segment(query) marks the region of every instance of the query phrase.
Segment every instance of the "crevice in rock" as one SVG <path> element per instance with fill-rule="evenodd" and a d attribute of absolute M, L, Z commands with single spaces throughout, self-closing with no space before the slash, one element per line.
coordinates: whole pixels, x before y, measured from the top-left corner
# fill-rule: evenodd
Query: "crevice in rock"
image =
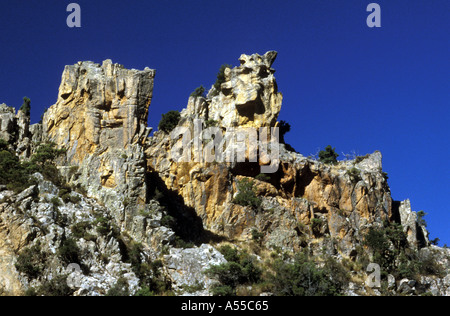
<path fill-rule="evenodd" d="M 151 171 L 146 174 L 147 190 L 147 198 L 157 200 L 167 211 L 169 215 L 175 219 L 175 221 L 171 227 L 177 236 L 183 241 L 187 243 L 194 243 L 198 245 L 205 242 L 214 241 L 218 241 L 222 239 L 221 237 L 205 229 L 201 218 L 197 214 L 194 208 L 187 206 L 181 196 L 175 191 L 169 190 L 156 171 Z"/>
<path fill-rule="evenodd" d="M 301 170 L 299 170 L 297 174 L 295 187 L 294 196 L 297 197 L 303 197 L 305 193 L 306 187 L 308 187 L 316 176 L 316 174 L 312 172 L 309 166 L 304 166 L 306 167 Z"/>

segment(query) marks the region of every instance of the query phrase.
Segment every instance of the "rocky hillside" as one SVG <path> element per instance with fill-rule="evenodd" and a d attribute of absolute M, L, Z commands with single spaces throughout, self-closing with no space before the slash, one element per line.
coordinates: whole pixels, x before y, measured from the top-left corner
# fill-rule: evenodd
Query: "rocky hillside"
<path fill-rule="evenodd" d="M 342 161 L 336 161 L 331 147 L 317 159 L 302 156 L 282 141 L 288 125 L 277 118 L 283 104 L 272 66 L 277 56 L 276 51 L 261 55 L 241 55 L 239 67 L 223 66 L 209 92 L 200 87 L 189 97 L 186 108 L 180 113 L 169 113 L 152 137 L 147 124 L 155 77 L 155 70 L 129 70 L 108 60 L 99 65 L 92 62 L 81 62 L 65 68 L 56 103 L 47 110 L 41 123 L 31 125 L 28 112 L 0 104 L 0 294 L 9 295 L 394 295 L 450 295 L 449 250 L 432 245 L 421 213 L 413 212 L 409 201 L 393 201 L 382 165 L 382 154 L 378 152 Z"/>

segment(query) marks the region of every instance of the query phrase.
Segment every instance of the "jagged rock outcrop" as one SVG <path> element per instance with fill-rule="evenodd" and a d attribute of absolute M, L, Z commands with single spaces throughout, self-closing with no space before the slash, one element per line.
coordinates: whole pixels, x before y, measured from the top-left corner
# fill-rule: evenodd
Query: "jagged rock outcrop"
<path fill-rule="evenodd" d="M 282 100 L 282 95 L 278 90 L 277 84 L 274 76 L 275 70 L 271 67 L 277 56 L 277 52 L 271 51 L 263 55 L 256 54 L 250 55 L 243 54 L 239 59 L 240 66 L 232 68 L 226 68 L 224 72 L 224 81 L 217 90 L 213 87 L 206 98 L 200 98 L 190 97 L 186 111 L 181 112 L 183 116 L 193 117 L 216 121 L 221 127 L 270 127 L 275 125 L 281 108 Z"/>
<path fill-rule="evenodd" d="M 20 110 L 19 110 L 16 115 L 14 107 L 9 107 L 5 104 L 0 104 L 0 138 L 8 142 L 14 149 L 21 158 L 28 158 L 30 154 L 31 150 L 30 127 L 30 116 Z"/>
<path fill-rule="evenodd" d="M 0 251 L 2 260 L 0 262 L 1 289 L 8 295 L 23 295 L 29 287 L 39 287 L 59 276 L 68 276 L 68 284 L 75 295 L 87 295 L 91 296 L 104 295 L 125 275 L 131 292 L 137 291 L 138 280 L 131 268 L 131 264 L 123 262 L 118 240 L 107 231 L 100 231 L 97 227 L 101 224 L 97 219 L 110 217 L 109 211 L 91 199 L 87 199 L 80 194 L 72 192 L 67 203 L 59 197 L 61 190 L 50 182 L 45 180 L 40 174 L 33 175 L 39 183 L 18 194 L 11 191 L 0 191 L 0 234 L 1 238 Z M 67 239 L 75 240 L 76 244 L 69 249 L 64 244 Z M 31 255 L 26 257 L 27 249 Z M 71 269 L 71 264 L 78 269 Z M 66 257 L 71 253 L 71 259 Z"/>
<path fill-rule="evenodd" d="M 15 112 L 14 108 L 10 107 L 9 107 L 5 104 L 1 104 L 0 107 L 0 135 L 1 139 L 5 140 L 5 141 L 9 142 L 12 140 L 16 122 Z"/>
<path fill-rule="evenodd" d="M 192 209 L 201 220 L 205 229 L 219 236 L 251 244 L 257 235 L 259 244 L 268 249 L 281 249 L 288 252 L 310 249 L 317 257 L 324 253 L 328 255 L 352 261 L 360 260 L 371 253 L 365 244 L 365 238 L 370 230 L 383 231 L 389 223 L 397 223 L 403 228 L 411 251 L 421 250 L 426 251 L 429 244 L 426 230 L 407 201 L 401 203 L 393 200 L 382 165 L 382 156 L 379 151 L 363 156 L 329 165 L 288 150 L 284 144 L 279 144 L 279 167 L 277 172 L 258 178 L 262 161 L 250 162 L 247 154 L 245 162 L 209 163 L 196 158 L 196 146 L 202 150 L 210 140 L 201 135 L 180 146 L 180 140 L 162 132 L 157 132 L 149 139 L 146 151 L 149 171 L 157 173 L 165 188 L 181 197 L 186 208 Z M 199 129 L 197 118 L 202 121 L 200 127 L 204 129 L 212 125 L 225 132 L 228 127 L 276 127 L 278 114 L 281 107 L 281 95 L 277 90 L 271 66 L 276 54 L 268 52 L 263 58 L 259 55 L 241 56 L 241 66 L 225 70 L 225 81 L 218 92 L 213 86 L 206 97 L 189 97 L 187 108 L 182 111 L 179 126 L 186 127 L 192 135 Z M 243 206 L 235 201 L 241 189 L 239 184 L 248 179 L 255 194 L 260 200 L 260 206 Z M 446 293 L 445 279 L 426 278 L 411 292 L 415 295 L 431 290 L 435 293 Z M 192 151 L 191 160 L 177 162 L 170 152 L 175 146 Z M 348 291 L 359 295 L 380 294 L 378 290 L 368 291 L 362 286 L 353 284 L 354 289 Z M 402 284 L 394 281 L 390 290 L 402 294 Z M 433 255 L 440 256 L 437 249 Z M 265 82 L 255 86 L 254 82 Z M 229 149 L 225 143 L 224 152 Z"/>
<path fill-rule="evenodd" d="M 62 78 L 57 103 L 48 109 L 43 118 L 43 132 L 44 138 L 67 150 L 67 166 L 79 166 L 78 179 L 71 179 L 74 183 L 86 187 L 89 196 L 96 198 L 115 211 L 114 215 L 117 222 L 130 229 L 135 215 L 139 208 L 144 209 L 147 201 L 145 175 L 146 164 L 143 145 L 150 131 L 147 127 L 148 110 L 152 97 L 155 71 L 147 68 L 142 71 L 125 69 L 122 65 L 114 64 L 109 59 L 101 65 L 90 62 L 80 62 L 72 66 L 66 66 Z"/>
<path fill-rule="evenodd" d="M 184 249 L 180 249 L 172 248 L 169 254 L 165 256 L 166 266 L 173 281 L 173 282 L 178 287 L 174 290 L 177 291 L 177 290 L 186 292 L 186 295 L 207 296 L 212 286 L 218 282 L 209 278 L 205 272 L 211 265 L 219 265 L 227 262 L 223 255 L 211 245 L 204 244 L 199 247 Z"/>
<path fill-rule="evenodd" d="M 392 201 L 389 188 L 382 172 L 381 155 L 378 151 L 357 161 L 341 163 L 335 166 L 329 166 L 286 150 L 284 145 L 280 144 L 280 163 L 277 173 L 268 174 L 268 181 L 253 180 L 255 189 L 263 201 L 263 210 L 258 210 L 233 203 L 238 190 L 238 182 L 246 177 L 256 177 L 259 173 L 259 164 L 250 162 L 222 164 L 193 161 L 177 163 L 171 159 L 170 152 L 175 143 L 167 134 L 159 132 L 150 139 L 146 153 L 150 170 L 157 172 L 167 187 L 182 196 L 186 206 L 194 209 L 207 230 L 232 238 L 251 239 L 251 231 L 255 228 L 263 232 L 267 245 L 284 248 L 299 249 L 306 238 L 327 234 L 338 241 L 341 251 L 348 256 L 362 238 L 362 233 L 374 224 L 382 225 L 383 220 L 392 219 Z M 225 80 L 218 95 L 212 97 L 216 92 L 213 87 L 206 98 L 190 98 L 186 109 L 182 111 L 180 126 L 192 126 L 193 119 L 213 120 L 223 129 L 229 126 L 240 127 L 271 127 L 276 126 L 282 98 L 273 75 L 274 71 L 271 67 L 276 55 L 275 51 L 262 55 L 240 56 L 241 66 L 225 70 Z M 313 222 L 324 224 L 316 233 L 311 228 Z M 350 174 L 352 167 L 356 173 Z"/>
<path fill-rule="evenodd" d="M 385 232 L 390 223 L 402 228 L 406 238 L 402 255 L 431 264 L 423 274 L 412 279 L 416 270 L 398 280 L 388 277 L 387 287 L 390 294 L 417 295 L 428 293 L 435 295 L 450 295 L 449 266 L 450 254 L 448 250 L 430 245 L 427 232 L 417 213 L 413 212 L 409 201 L 394 202 L 382 166 L 382 154 L 378 152 L 332 164 L 326 164 L 289 150 L 289 146 L 275 142 L 265 151 L 270 142 L 259 134 L 254 139 L 238 140 L 238 136 L 213 148 L 211 138 L 206 132 L 195 135 L 196 131 L 212 127 L 218 132 L 234 132 L 240 128 L 253 128 L 276 127 L 282 101 L 272 66 L 278 53 L 269 52 L 263 55 L 241 55 L 240 66 L 224 69 L 224 82 L 212 87 L 206 96 L 191 96 L 178 124 L 194 136 L 187 142 L 160 131 L 149 137 L 150 130 L 147 126 L 148 111 L 153 93 L 154 70 L 129 70 L 108 60 L 100 64 L 81 62 L 65 68 L 56 103 L 46 111 L 42 124 L 30 125 L 29 115 L 0 104 L 0 137 L 9 143 L 10 151 L 27 160 L 40 143 L 52 142 L 66 150 L 64 157 L 57 161 L 62 180 L 52 183 L 40 173 L 35 173 L 27 189 L 21 192 L 9 191 L 4 184 L 0 190 L 0 293 L 20 295 L 31 288 L 40 289 L 63 276 L 73 295 L 104 295 L 120 285 L 130 296 L 143 289 L 148 294 L 152 286 L 164 288 L 161 280 L 170 280 L 172 291 L 178 295 L 208 295 L 217 282 L 204 273 L 211 265 L 227 265 L 226 257 L 215 248 L 223 241 L 259 255 L 246 258 L 263 266 L 265 261 L 306 250 L 321 267 L 325 255 L 354 267 L 375 257 L 365 242 L 368 231 Z M 343 292 L 349 295 L 380 295 L 381 291 L 365 286 L 363 279 L 367 273 L 361 266 Z M 215 155 L 221 150 L 224 154 L 245 152 L 243 160 L 209 161 L 196 154 L 212 147 Z M 190 161 L 176 161 L 174 148 L 192 153 Z M 262 167 L 271 164 L 277 167 L 273 173 L 261 174 Z M 237 267 L 243 263 L 238 260 L 231 265 Z M 388 253 L 397 246 L 391 242 Z M 405 264 L 403 270 L 416 268 Z"/>
<path fill-rule="evenodd" d="M 400 218 L 400 222 L 406 234 L 409 244 L 418 247 L 424 247 L 429 246 L 428 233 L 425 227 L 418 223 L 418 217 L 417 213 L 412 211 L 410 200 L 409 199 L 401 202 L 398 208 L 398 213 Z"/>

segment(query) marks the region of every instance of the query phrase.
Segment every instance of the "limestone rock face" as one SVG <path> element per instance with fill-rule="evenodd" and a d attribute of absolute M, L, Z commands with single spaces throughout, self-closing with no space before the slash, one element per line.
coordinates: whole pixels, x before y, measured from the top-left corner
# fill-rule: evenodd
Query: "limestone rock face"
<path fill-rule="evenodd" d="M 211 287 L 217 281 L 208 278 L 205 272 L 211 265 L 219 265 L 227 262 L 222 254 L 212 246 L 205 244 L 198 247 L 187 249 L 171 249 L 169 254 L 164 257 L 167 267 L 174 284 L 180 289 L 184 287 L 189 287 L 194 289 L 194 292 L 186 294 L 197 296 L 208 295 Z"/>
<path fill-rule="evenodd" d="M 393 217 L 392 200 L 387 182 L 382 172 L 382 155 L 378 151 L 361 159 L 342 162 L 335 166 L 326 165 L 285 149 L 284 144 L 279 144 L 280 160 L 278 171 L 268 177 L 267 182 L 254 179 L 260 172 L 259 163 L 239 162 L 225 164 L 195 161 L 176 163 L 169 154 L 175 143 L 166 133 L 158 132 L 149 140 L 146 152 L 149 170 L 157 172 L 167 188 L 181 196 L 186 207 L 193 209 L 202 220 L 204 227 L 214 233 L 232 238 L 250 240 L 252 230 L 256 229 L 264 233 L 266 246 L 287 249 L 300 249 L 304 244 L 305 239 L 323 238 L 326 234 L 338 242 L 340 251 L 348 257 L 354 251 L 357 243 L 362 241 L 364 233 L 373 225 L 381 226 L 384 221 Z M 198 118 L 215 122 L 219 128 L 238 127 L 276 127 L 278 114 L 281 108 L 282 95 L 277 91 L 272 65 L 276 57 L 276 51 L 262 55 L 241 55 L 239 67 L 225 69 L 225 81 L 217 92 L 214 87 L 205 98 L 191 96 L 186 109 L 182 111 L 180 126 L 190 126 L 193 134 L 193 119 Z M 237 205 L 234 200 L 239 191 L 238 183 L 245 178 L 251 179 L 255 191 L 262 200 L 262 210 Z"/>
<path fill-rule="evenodd" d="M 93 200 L 74 192 L 71 193 L 72 199 L 66 203 L 57 196 L 61 193 L 60 189 L 50 182 L 45 180 L 41 174 L 34 174 L 39 184 L 32 186 L 19 194 L 9 191 L 0 191 L 0 294 L 13 295 L 23 295 L 26 289 L 30 287 L 37 288 L 59 275 L 68 275 L 67 284 L 74 291 L 74 295 L 84 295 L 91 296 L 104 295 L 117 283 L 118 279 L 124 277 L 129 287 L 131 293 L 137 292 L 138 286 L 138 279 L 132 270 L 130 264 L 123 261 L 119 245 L 119 241 L 108 233 L 98 233 L 96 218 L 110 217 L 109 211 Z M 25 251 L 39 246 L 42 259 L 27 263 L 32 265 L 40 271 L 32 278 L 25 272 L 17 268 L 17 263 L 24 263 L 20 257 Z M 69 238 L 75 240 L 79 262 L 68 262 L 59 255 L 62 243 Z M 79 267 L 84 267 L 83 272 Z M 72 266 L 79 269 L 71 269 Z"/>
<path fill-rule="evenodd" d="M 43 130 L 44 138 L 53 142 L 67 150 L 67 166 L 79 166 L 79 177 L 75 181 L 86 188 L 90 196 L 97 198 L 107 205 L 117 209 L 115 216 L 118 221 L 128 225 L 132 220 L 125 211 L 126 204 L 133 205 L 144 205 L 146 201 L 144 142 L 150 131 L 147 127 L 148 110 L 152 97 L 155 71 L 147 68 L 143 71 L 129 70 L 118 64 L 114 64 L 109 60 L 105 60 L 102 65 L 91 62 L 80 62 L 72 66 L 66 66 L 62 78 L 57 103 L 48 109 L 43 120 Z M 123 203 L 126 198 L 129 203 Z"/>
<path fill-rule="evenodd" d="M 21 158 L 28 158 L 30 154 L 31 150 L 30 117 L 23 112 L 19 110 L 16 115 L 14 107 L 9 107 L 5 104 L 0 104 L 0 138 L 10 143 L 17 153 Z"/>
<path fill-rule="evenodd" d="M 419 223 L 417 213 L 412 211 L 410 199 L 400 202 L 399 210 L 398 211 L 400 218 L 400 222 L 406 234 L 409 244 L 417 247 L 421 246 L 422 247 L 428 246 L 430 244 L 428 238 L 428 233 L 425 227 Z"/>
<path fill-rule="evenodd" d="M 192 208 L 201 219 L 205 228 L 213 233 L 234 239 L 250 241 L 254 229 L 263 233 L 262 242 L 269 248 L 274 247 L 286 250 L 299 249 L 307 245 L 307 241 L 318 240 L 326 236 L 335 241 L 335 245 L 342 255 L 349 257 L 355 253 L 358 244 L 363 242 L 365 234 L 371 226 L 382 227 L 383 222 L 394 217 L 393 204 L 388 185 L 382 172 L 369 166 L 365 170 L 361 164 L 358 177 L 349 176 L 349 169 L 357 167 L 356 161 L 342 163 L 335 166 L 328 166 L 295 153 L 285 152 L 281 145 L 281 163 L 278 172 L 270 176 L 266 182 L 254 178 L 259 172 L 258 164 L 240 163 L 232 167 L 225 164 L 203 163 L 176 163 L 170 160 L 169 154 L 170 148 L 168 136 L 158 133 L 152 139 L 147 150 L 149 169 L 157 172 L 168 189 L 178 193 L 182 198 L 186 207 Z M 239 191 L 238 183 L 244 179 L 251 179 L 254 190 L 262 202 L 261 208 L 245 207 L 237 204 L 233 201 Z"/>
<path fill-rule="evenodd" d="M 1 104 L 0 107 L 0 138 L 8 142 L 12 140 L 12 133 L 13 133 L 16 122 L 15 112 L 14 108 L 10 107 L 9 107 L 5 104 Z"/>
<path fill-rule="evenodd" d="M 275 70 L 271 67 L 277 56 L 277 52 L 271 51 L 263 55 L 255 54 L 249 56 L 244 54 L 239 58 L 240 66 L 232 68 L 226 68 L 224 73 L 225 79 L 218 90 L 214 88 L 210 91 L 206 99 L 202 98 L 190 98 L 186 111 L 182 113 L 188 116 L 196 116 L 204 119 L 217 121 L 221 127 L 267 127 L 274 126 L 276 122 L 281 109 L 282 99 L 282 95 L 278 90 L 274 74 Z"/>
<path fill-rule="evenodd" d="M 44 117 L 44 124 L 47 136 L 58 144 L 63 145 L 68 149 L 68 161 L 82 162 L 86 155 L 91 155 L 105 148 L 113 147 L 122 149 L 137 143 L 142 143 L 143 137 L 147 132 L 146 125 L 148 110 L 152 97 L 155 72 L 149 69 L 143 71 L 129 70 L 118 64 L 114 64 L 109 60 L 105 60 L 102 65 L 89 62 L 81 62 L 72 66 L 66 66 L 62 78 L 57 103 L 48 110 Z"/>
<path fill-rule="evenodd" d="M 150 130 L 147 126 L 148 111 L 153 92 L 154 70 L 129 70 L 106 59 L 101 65 L 90 62 L 81 62 L 65 68 L 56 103 L 45 113 L 42 124 L 30 125 L 29 117 L 5 105 L 0 105 L 0 135 L 23 160 L 30 157 L 39 142 L 52 142 L 66 150 L 66 157 L 55 162 L 66 185 L 59 181 L 60 188 L 38 173 L 34 174 L 35 184 L 21 192 L 8 191 L 6 186 L 0 186 L 0 294 L 20 295 L 30 288 L 39 288 L 58 276 L 67 276 L 67 283 L 76 295 L 104 295 L 124 280 L 131 295 L 144 288 L 150 274 L 140 277 L 146 267 L 163 265 L 160 272 L 147 270 L 154 278 L 162 271 L 161 277 L 170 281 L 175 294 L 208 295 L 215 282 L 203 273 L 211 265 L 226 263 L 225 257 L 213 245 L 225 241 L 255 252 L 262 267 L 268 251 L 274 256 L 307 250 L 316 258 L 330 256 L 342 262 L 361 264 L 372 254 L 364 242 L 367 232 L 372 228 L 383 230 L 388 223 L 401 224 L 407 237 L 408 250 L 418 251 L 418 256 L 445 268 L 442 277 L 436 274 L 425 275 L 415 281 L 407 279 L 390 282 L 389 290 L 410 295 L 421 294 L 427 291 L 435 295 L 450 295 L 449 270 L 450 254 L 448 250 L 430 246 L 425 228 L 408 200 L 401 202 L 393 201 L 382 165 L 382 154 L 378 152 L 328 165 L 292 151 L 284 144 L 275 144 L 279 157 L 278 169 L 273 173 L 261 175 L 261 166 L 271 163 L 268 155 L 258 151 L 258 160 L 252 161 L 248 153 L 242 161 L 232 162 L 197 160 L 194 146 L 205 148 L 212 141 L 203 134 L 181 146 L 192 154 L 190 161 L 174 160 L 172 149 L 181 141 L 161 131 L 148 138 Z M 198 118 L 203 129 L 209 126 L 223 132 L 240 128 L 276 127 L 283 97 L 278 91 L 272 67 L 277 52 L 263 54 L 241 55 L 239 67 L 225 69 L 223 83 L 217 88 L 213 87 L 206 97 L 190 97 L 178 124 L 194 135 Z M 381 293 L 356 283 L 366 275 L 364 269 L 357 272 L 347 290 L 350 295 Z M 33 255 L 38 274 L 30 276 L 18 263 L 23 262 L 23 255 L 38 248 L 41 253 Z M 63 256 L 66 240 L 73 240 L 71 247 L 77 250 L 77 258 Z M 242 144 L 225 144 L 224 152 L 241 149 Z M 252 146 L 260 148 L 263 142 L 260 136 Z M 73 262 L 83 267 L 82 271 L 73 271 Z"/>

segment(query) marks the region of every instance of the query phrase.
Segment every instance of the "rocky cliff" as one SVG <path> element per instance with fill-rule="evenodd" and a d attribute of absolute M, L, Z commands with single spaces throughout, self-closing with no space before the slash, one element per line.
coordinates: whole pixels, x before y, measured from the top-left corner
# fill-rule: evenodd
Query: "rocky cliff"
<path fill-rule="evenodd" d="M 244 271 L 265 269 L 276 275 L 279 265 L 266 263 L 306 252 L 321 267 L 331 258 L 337 261 L 350 276 L 342 287 L 342 294 L 355 295 L 408 294 L 450 295 L 449 250 L 430 245 L 424 225 L 417 213 L 413 212 L 409 201 L 397 202 L 392 199 L 386 175 L 382 169 L 382 154 L 378 152 L 331 164 L 312 159 L 292 151 L 289 145 L 272 141 L 283 138 L 269 130 L 283 125 L 278 120 L 282 102 L 272 66 L 277 56 L 276 51 L 263 54 L 241 55 L 239 67 L 223 67 L 222 80 L 205 95 L 192 95 L 180 115 L 178 126 L 185 135 L 157 131 L 150 138 L 147 122 L 155 77 L 155 70 L 129 70 L 108 60 L 100 64 L 81 62 L 64 69 L 57 102 L 46 111 L 41 124 L 30 125 L 28 116 L 5 105 L 0 106 L 0 136 L 8 146 L 2 149 L 22 159 L 24 165 L 36 163 L 42 144 L 53 144 L 65 152 L 51 162 L 58 168 L 59 178 L 50 179 L 43 168 L 49 161 L 37 166 L 28 188 L 20 192 L 10 190 L 6 185 L 0 186 L 0 280 L 2 293 L 17 295 L 27 294 L 49 295 L 49 288 L 62 295 L 149 294 L 166 293 L 208 295 L 217 284 L 217 273 L 204 273 L 233 260 L 224 250 L 226 244 L 246 254 L 240 256 Z M 368 276 L 367 263 L 379 260 L 387 286 L 375 290 L 364 282 Z M 220 151 L 234 158 L 241 152 L 241 158 L 221 161 L 204 159 L 206 150 L 210 150 L 216 158 Z M 279 293 L 276 284 L 265 288 L 261 285 L 252 285 L 251 295 L 267 292 Z M 191 158 L 188 162 L 174 159 L 174 148 L 179 148 Z M 274 172 L 263 174 L 262 166 L 275 166 Z M 219 143 L 218 136 L 231 134 Z M 193 136 L 183 143 L 186 133 Z"/>
<path fill-rule="evenodd" d="M 155 71 L 147 68 L 143 71 L 129 70 L 106 59 L 101 66 L 91 62 L 81 62 L 75 65 L 66 67 L 63 74 L 57 101 L 44 115 L 43 124 L 44 129 L 43 138 L 53 142 L 67 150 L 66 165 L 79 167 L 79 178 L 73 181 L 87 188 L 89 196 L 95 197 L 109 208 L 117 210 L 114 215 L 117 221 L 129 227 L 136 209 L 126 208 L 131 205 L 145 207 L 146 195 L 144 143 L 150 131 L 147 127 L 148 110 L 152 97 Z"/>

